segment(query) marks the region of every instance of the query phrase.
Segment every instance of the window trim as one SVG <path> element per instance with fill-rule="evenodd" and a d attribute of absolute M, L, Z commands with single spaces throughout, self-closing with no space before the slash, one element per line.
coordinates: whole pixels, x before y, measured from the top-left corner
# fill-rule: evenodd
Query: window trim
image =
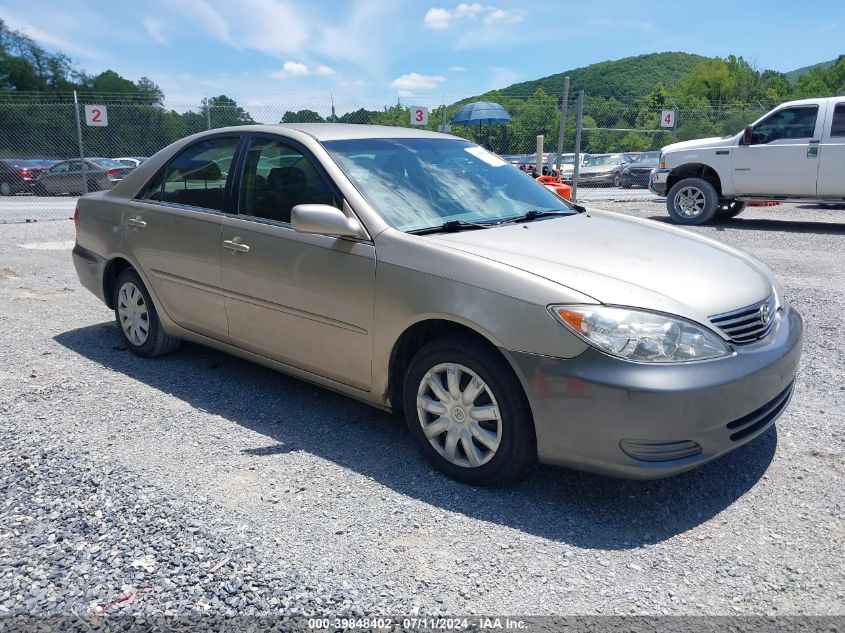
<path fill-rule="evenodd" d="M 204 136 L 181 148 L 168 159 L 166 163 L 157 169 L 152 176 L 148 178 L 132 199 L 137 202 L 172 208 L 210 213 L 222 215 L 233 215 L 231 201 L 232 187 L 236 177 L 236 173 L 246 134 L 239 132 L 225 132 Z M 233 156 L 231 166 L 224 189 L 222 209 L 213 209 L 192 205 L 169 202 L 162 200 L 154 200 L 141 198 L 142 193 L 147 191 L 150 184 L 156 179 L 166 173 L 173 161 L 183 153 L 199 144 L 212 140 L 222 139 L 223 138 L 235 138 L 237 142 Z M 166 176 L 161 181 L 159 193 L 162 197 Z"/>
<path fill-rule="evenodd" d="M 306 146 L 295 139 L 283 135 L 266 132 L 250 132 L 245 134 L 239 161 L 235 169 L 236 179 L 233 189 L 233 211 L 230 215 L 242 219 L 280 227 L 291 228 L 293 223 L 241 213 L 241 187 L 245 173 L 246 159 L 253 138 L 264 138 L 283 143 L 302 154 L 304 158 L 310 161 L 315 169 L 329 186 L 333 194 L 340 204 L 342 210 L 345 204 L 351 209 L 334 180 L 330 177 L 322 164 Z M 359 217 L 353 212 L 355 218 L 363 225 Z"/>
<path fill-rule="evenodd" d="M 763 125 L 769 120 L 781 113 L 788 110 L 799 109 L 814 109 L 816 114 L 813 130 L 810 136 L 795 138 L 781 138 L 770 141 L 762 142 L 754 142 L 752 133 L 752 141 L 749 146 L 763 145 L 767 145 L 774 142 L 781 141 L 802 141 L 813 139 L 819 123 L 819 115 L 821 110 L 818 104 L 804 104 L 802 105 L 794 105 L 783 107 L 774 111 L 754 125 L 753 128 L 756 132 L 757 127 Z"/>

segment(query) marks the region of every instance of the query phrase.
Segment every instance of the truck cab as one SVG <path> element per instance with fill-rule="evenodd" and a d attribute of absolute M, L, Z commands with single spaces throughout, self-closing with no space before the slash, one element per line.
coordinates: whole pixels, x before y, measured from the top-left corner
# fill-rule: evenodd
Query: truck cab
<path fill-rule="evenodd" d="M 676 143 L 663 148 L 659 166 L 650 176 L 649 187 L 656 195 L 666 196 L 669 215 L 676 223 L 690 225 L 703 224 L 715 218 L 722 219 L 739 215 L 751 200 L 792 201 L 845 204 L 845 96 L 787 102 L 780 105 L 735 135 Z"/>

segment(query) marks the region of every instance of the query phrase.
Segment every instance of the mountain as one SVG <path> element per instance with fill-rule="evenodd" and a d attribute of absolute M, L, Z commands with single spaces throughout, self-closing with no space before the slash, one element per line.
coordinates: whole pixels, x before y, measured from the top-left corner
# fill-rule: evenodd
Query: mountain
<path fill-rule="evenodd" d="M 793 84 L 797 82 L 800 77 L 808 73 L 815 68 L 819 68 L 825 70 L 829 68 L 835 64 L 838 58 L 835 59 L 803 67 L 787 72 L 785 75 L 788 81 Z"/>
<path fill-rule="evenodd" d="M 584 88 L 589 96 L 612 97 L 624 101 L 643 96 L 661 82 L 670 89 L 695 66 L 709 58 L 682 52 L 665 52 L 648 54 L 601 62 L 534 80 L 514 84 L 498 91 L 509 96 L 524 96 L 533 94 L 538 88 L 542 88 L 551 95 L 561 96 L 564 77 L 568 75 L 571 79 L 570 94 Z"/>

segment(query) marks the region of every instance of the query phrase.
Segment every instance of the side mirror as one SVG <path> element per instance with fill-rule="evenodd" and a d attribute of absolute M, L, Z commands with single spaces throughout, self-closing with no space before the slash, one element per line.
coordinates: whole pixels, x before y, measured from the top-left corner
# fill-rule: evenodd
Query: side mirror
<path fill-rule="evenodd" d="M 753 125 L 747 125 L 744 130 L 743 135 L 743 144 L 750 145 L 753 141 Z"/>
<path fill-rule="evenodd" d="M 330 235 L 340 237 L 365 238 L 366 235 L 358 220 L 347 215 L 342 211 L 331 205 L 319 204 L 301 204 L 293 207 L 291 211 L 291 222 L 294 230 L 301 233 Z M 348 208 L 345 203 L 344 208 Z"/>

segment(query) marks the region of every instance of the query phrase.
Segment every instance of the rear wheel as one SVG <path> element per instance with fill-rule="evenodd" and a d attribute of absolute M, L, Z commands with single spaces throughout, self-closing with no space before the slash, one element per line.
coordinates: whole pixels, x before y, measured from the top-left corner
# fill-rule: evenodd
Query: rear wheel
<path fill-rule="evenodd" d="M 732 201 L 724 204 L 719 204 L 716 214 L 717 219 L 727 219 L 735 217 L 744 211 L 747 207 L 747 202 Z"/>
<path fill-rule="evenodd" d="M 14 191 L 12 186 L 8 181 L 0 182 L 0 195 L 9 196 L 13 195 Z"/>
<path fill-rule="evenodd" d="M 699 225 L 710 221 L 715 215 L 718 209 L 718 194 L 714 186 L 709 182 L 701 178 L 686 178 L 676 183 L 670 190 L 667 196 L 667 209 L 673 221 L 683 225 Z"/>
<path fill-rule="evenodd" d="M 124 342 L 133 353 L 143 357 L 154 357 L 171 353 L 179 347 L 180 340 L 165 333 L 158 318 L 156 310 L 144 285 L 136 271 L 128 267 L 120 273 L 115 281 L 113 302 L 117 324 Z"/>
<path fill-rule="evenodd" d="M 536 443 L 530 407 L 521 385 L 510 367 L 498 353 L 481 344 L 461 338 L 445 338 L 433 341 L 418 352 L 411 362 L 404 381 L 404 411 L 410 431 L 419 449 L 434 466 L 452 478 L 469 484 L 485 486 L 509 483 L 522 479 L 536 460 Z"/>

